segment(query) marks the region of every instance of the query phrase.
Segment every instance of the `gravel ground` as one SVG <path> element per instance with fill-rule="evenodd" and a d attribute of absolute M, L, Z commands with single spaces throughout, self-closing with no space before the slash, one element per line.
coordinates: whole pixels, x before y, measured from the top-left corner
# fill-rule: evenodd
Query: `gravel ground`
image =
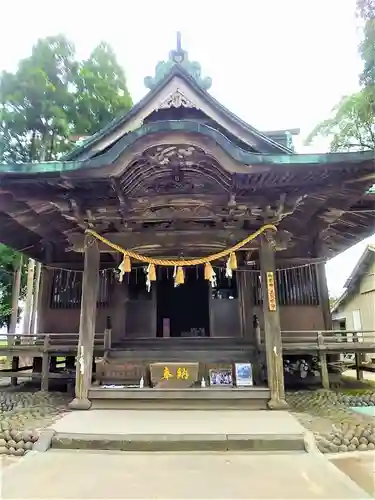
<path fill-rule="evenodd" d="M 291 411 L 301 424 L 314 433 L 319 450 L 324 453 L 328 453 L 375 450 L 375 421 L 373 417 L 357 413 L 349 408 L 353 406 L 375 406 L 375 392 L 373 388 L 364 390 L 336 391 L 321 390 L 317 391 L 301 391 L 289 393 L 287 398 Z"/>
<path fill-rule="evenodd" d="M 59 393 L 27 392 L 8 390 L 0 390 L 0 455 L 20 457 L 32 449 L 34 444 L 38 439 L 40 429 L 50 425 L 54 422 L 67 411 L 67 396 Z"/>
<path fill-rule="evenodd" d="M 362 389 L 340 389 L 329 391 L 325 390 L 288 392 L 287 399 L 292 413 L 302 425 L 314 433 L 318 448 L 324 453 L 328 453 L 375 450 L 375 421 L 373 417 L 351 411 L 350 406 L 375 406 L 375 388 Z M 70 399 L 65 393 L 46 393 L 38 391 L 6 388 L 0 387 L 0 455 L 22 456 L 28 451 L 32 449 L 39 436 L 39 430 L 50 425 L 68 411 L 67 404 Z"/>

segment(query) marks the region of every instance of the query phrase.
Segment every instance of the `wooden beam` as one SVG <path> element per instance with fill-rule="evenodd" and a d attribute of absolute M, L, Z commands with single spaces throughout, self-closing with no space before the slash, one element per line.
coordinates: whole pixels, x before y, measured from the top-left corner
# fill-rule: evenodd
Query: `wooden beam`
<path fill-rule="evenodd" d="M 96 305 L 98 292 L 99 280 L 100 253 L 96 239 L 86 234 L 85 239 L 85 254 L 81 306 L 79 337 L 79 342 L 77 355 L 75 397 L 69 405 L 71 409 L 89 409 L 91 406 L 91 402 L 88 398 L 88 393 L 92 380 L 92 373 L 93 353 L 96 319 Z"/>
<path fill-rule="evenodd" d="M 269 241 L 262 235 L 261 238 L 260 258 L 261 276 L 261 283 L 263 304 L 264 326 L 267 365 L 268 383 L 271 393 L 271 398 L 268 403 L 269 409 L 287 409 L 287 404 L 285 398 L 284 375 L 281 334 L 279 310 L 277 295 L 275 260 L 274 250 Z"/>
<path fill-rule="evenodd" d="M 53 241 L 54 240 L 60 241 L 65 238 L 62 233 L 55 229 L 53 224 L 51 224 L 51 218 L 46 219 L 32 208 L 25 202 L 16 201 L 12 196 L 5 196 L 0 199 L 0 210 L 7 214 L 15 221 L 22 226 L 38 235 L 44 239 Z"/>
<path fill-rule="evenodd" d="M 142 232 L 105 233 L 103 236 L 111 242 L 123 248 L 128 249 L 143 247 L 158 248 L 173 247 L 179 247 L 182 252 L 184 247 L 200 245 L 209 247 L 209 245 L 226 247 L 231 244 L 235 244 L 245 238 L 252 231 L 238 230 L 218 230 L 214 229 L 198 230 L 168 231 L 154 231 L 150 230 Z M 68 236 L 71 245 L 71 250 L 78 252 L 84 252 L 84 235 L 81 233 L 73 233 Z M 99 250 L 102 252 L 117 252 L 103 243 L 99 242 Z M 256 240 L 254 240 L 247 246 L 257 248 Z"/>

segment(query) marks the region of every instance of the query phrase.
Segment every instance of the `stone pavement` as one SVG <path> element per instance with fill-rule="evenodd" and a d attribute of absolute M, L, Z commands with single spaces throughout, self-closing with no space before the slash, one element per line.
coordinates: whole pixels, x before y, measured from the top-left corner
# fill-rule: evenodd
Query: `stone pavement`
<path fill-rule="evenodd" d="M 333 464 L 348 476 L 375 499 L 375 451 L 368 451 L 366 452 L 359 452 L 335 454 L 327 456 Z"/>
<path fill-rule="evenodd" d="M 118 499 L 122 498 L 163 499 L 273 499 L 371 499 L 353 482 L 322 456 L 308 453 L 292 454 L 210 453 L 142 453 L 71 451 L 50 451 L 43 453 L 32 452 L 18 463 L 7 467 L 3 470 L 0 496 L 4 499 L 52 499 Z"/>
<path fill-rule="evenodd" d="M 211 450 L 292 451 L 301 451 L 305 449 L 305 428 L 287 411 L 276 412 L 245 410 L 240 411 L 230 410 L 181 410 L 165 411 L 157 410 L 91 410 L 87 412 L 73 412 L 66 415 L 51 426 L 56 432 L 51 445 L 56 448 L 139 451 L 184 451 Z"/>
<path fill-rule="evenodd" d="M 233 410 L 174 410 L 170 411 L 152 410 L 92 410 L 88 411 L 77 411 L 69 413 L 56 422 L 53 427 L 58 433 L 106 434 L 239 434 L 277 434 L 302 435 L 306 432 L 304 428 L 288 411 L 277 411 L 279 412 L 244 410 L 239 411 Z"/>

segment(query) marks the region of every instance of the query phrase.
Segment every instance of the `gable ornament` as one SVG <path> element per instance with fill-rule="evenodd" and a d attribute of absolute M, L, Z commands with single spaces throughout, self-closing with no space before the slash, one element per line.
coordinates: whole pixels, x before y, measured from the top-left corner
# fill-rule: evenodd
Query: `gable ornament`
<path fill-rule="evenodd" d="M 177 89 L 166 97 L 159 105 L 157 109 L 181 108 L 192 108 L 199 109 L 192 101 L 187 98 L 181 90 L 177 88 Z"/>

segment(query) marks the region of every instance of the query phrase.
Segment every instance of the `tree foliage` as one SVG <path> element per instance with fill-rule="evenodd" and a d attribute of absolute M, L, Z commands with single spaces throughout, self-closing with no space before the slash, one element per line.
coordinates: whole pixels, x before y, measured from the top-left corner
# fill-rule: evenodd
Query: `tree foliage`
<path fill-rule="evenodd" d="M 362 91 L 342 98 L 338 105 L 334 108 L 332 117 L 320 123 L 311 133 L 307 139 L 307 143 L 311 143 L 317 136 L 327 137 L 331 138 L 331 143 L 330 147 L 332 152 L 345 151 L 358 151 L 371 149 L 375 149 L 375 125 L 372 100 L 368 92 Z"/>
<path fill-rule="evenodd" d="M 28 162 L 54 160 L 73 146 L 72 138 L 82 135 L 91 135 L 120 113 L 124 113 L 131 107 L 132 103 L 126 82 L 124 71 L 118 63 L 115 54 L 108 44 L 101 42 L 93 51 L 88 59 L 83 61 L 76 61 L 74 45 L 62 35 L 39 39 L 32 50 L 31 57 L 21 60 L 15 73 L 3 72 L 0 77 L 0 162 Z"/>
<path fill-rule="evenodd" d="M 116 116 L 120 113 L 123 113 L 132 106 L 132 101 L 127 86 L 124 71 L 118 63 L 115 55 L 111 47 L 102 41 L 93 51 L 88 59 L 83 61 L 79 67 L 76 80 L 76 97 L 75 101 L 77 114 L 77 118 L 75 121 L 75 134 L 80 135 L 91 135 L 104 127 Z"/>
<path fill-rule="evenodd" d="M 62 35 L 39 40 L 33 48 L 31 56 L 20 61 L 16 73 L 3 72 L 0 79 L 0 86 L 2 99 L 1 106 L 1 126 L 0 133 L 3 137 L 2 161 L 29 162 L 54 159 L 64 149 L 71 125 L 71 114 L 74 107 L 74 95 L 70 89 L 75 77 L 77 64 L 74 59 L 74 46 L 67 41 Z"/>
<path fill-rule="evenodd" d="M 359 92 L 342 98 L 333 110 L 330 118 L 317 125 L 305 141 L 309 144 L 318 136 L 331 137 L 331 151 L 358 151 L 370 149 L 375 149 L 375 0 L 357 0 L 357 12 L 363 25 L 363 37 L 359 48 L 359 52 L 363 61 L 363 70 L 358 78 L 361 88 Z"/>
<path fill-rule="evenodd" d="M 83 135 L 92 135 L 119 114 L 126 113 L 133 104 L 128 90 L 124 71 L 119 64 L 113 51 L 108 44 L 101 42 L 92 52 L 87 60 L 77 61 L 74 44 L 61 34 L 43 39 L 39 39 L 32 49 L 31 55 L 19 62 L 17 70 L 13 73 L 4 71 L 0 76 L 0 163 L 49 161 L 56 159 L 74 146 L 74 139 Z M 10 316 L 13 275 L 13 269 L 20 256 L 7 247 L 0 245 L 0 326 L 8 324 Z"/>
<path fill-rule="evenodd" d="M 363 31 L 363 39 L 360 45 L 359 49 L 364 65 L 363 70 L 360 76 L 360 82 L 366 90 L 372 102 L 373 107 L 373 111 L 375 114 L 375 0 L 357 0 L 357 8 L 359 15 L 364 22 Z"/>
<path fill-rule="evenodd" d="M 12 310 L 12 293 L 14 274 L 16 268 L 20 265 L 21 255 L 8 247 L 0 244 L 0 328 L 6 326 L 8 329 Z M 26 272 L 22 273 L 21 288 L 21 297 L 24 295 L 26 282 Z M 25 263 L 22 268 L 26 271 L 26 267 Z"/>

